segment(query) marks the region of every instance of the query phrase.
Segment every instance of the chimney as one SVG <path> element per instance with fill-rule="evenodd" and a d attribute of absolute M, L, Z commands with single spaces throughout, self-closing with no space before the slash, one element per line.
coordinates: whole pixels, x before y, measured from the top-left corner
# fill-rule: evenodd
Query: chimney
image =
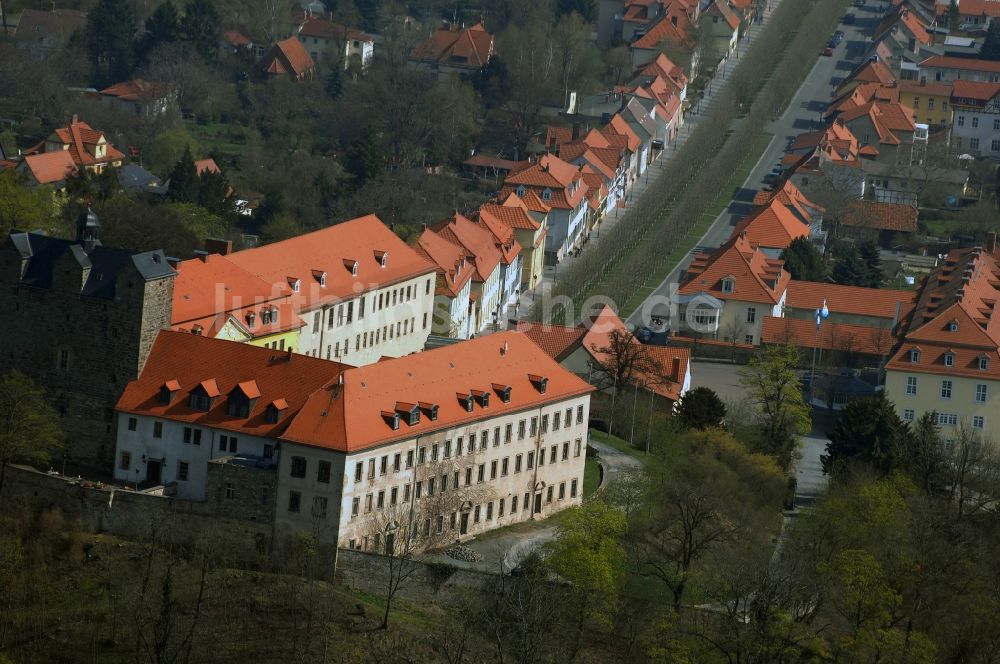
<path fill-rule="evenodd" d="M 988 236 L 989 242 L 990 253 L 996 255 L 997 233 L 995 232 L 990 232 Z"/>
<path fill-rule="evenodd" d="M 671 16 L 671 21 L 672 25 L 676 27 L 678 24 L 678 20 L 676 16 L 675 14 L 675 16 Z"/>
<path fill-rule="evenodd" d="M 77 124 L 78 122 L 78 117 L 77 113 L 72 115 L 71 124 Z"/>
<path fill-rule="evenodd" d="M 199 259 L 203 262 L 207 262 L 207 259 L 209 254 L 207 251 L 199 250 L 195 250 L 193 253 L 194 257 Z"/>
<path fill-rule="evenodd" d="M 233 241 L 215 238 L 207 238 L 204 243 L 204 249 L 206 252 L 211 254 L 228 255 L 232 252 L 232 242 Z"/>

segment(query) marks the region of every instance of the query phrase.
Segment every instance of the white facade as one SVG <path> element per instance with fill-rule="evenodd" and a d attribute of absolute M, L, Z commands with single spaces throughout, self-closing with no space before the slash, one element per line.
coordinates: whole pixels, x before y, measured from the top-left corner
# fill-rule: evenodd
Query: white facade
<path fill-rule="evenodd" d="M 1000 98 L 994 98 L 981 110 L 975 110 L 959 107 L 954 109 L 951 127 L 951 148 L 959 153 L 966 153 L 1000 159 Z"/>
<path fill-rule="evenodd" d="M 154 417 L 121 413 L 118 418 L 114 478 L 130 485 L 149 483 L 164 485 L 176 483 L 176 497 L 194 501 L 206 500 L 206 486 L 209 460 L 217 458 L 236 455 L 277 463 L 277 441 L 236 432 Z"/>
<path fill-rule="evenodd" d="M 589 395 L 559 400 L 538 408 L 512 413 L 349 454 L 285 442 L 279 467 L 276 524 L 295 530 L 310 530 L 342 547 L 377 550 L 373 535 L 386 511 L 404 516 L 400 526 L 420 538 L 423 546 L 461 540 L 496 528 L 543 517 L 581 502 L 589 415 Z M 330 482 L 317 481 L 322 471 L 324 477 L 331 470 L 342 469 Z M 320 462 L 330 464 L 320 472 Z"/>
<path fill-rule="evenodd" d="M 474 327 L 476 333 L 480 332 L 496 322 L 501 303 L 502 267 L 502 262 L 499 261 L 485 282 L 476 285 L 475 291 L 478 295 L 475 305 L 475 318 Z"/>
<path fill-rule="evenodd" d="M 352 299 L 326 304 L 298 312 L 307 325 L 301 328 L 297 343 L 298 352 L 316 357 L 337 360 L 356 367 L 378 361 L 381 357 L 399 357 L 422 350 L 431 330 L 431 317 L 434 300 L 434 271 L 417 277 L 369 290 Z"/>
<path fill-rule="evenodd" d="M 519 252 L 509 266 L 502 263 L 503 281 L 503 295 L 502 308 L 512 304 L 517 300 L 520 293 L 520 289 L 522 265 L 522 257 Z"/>

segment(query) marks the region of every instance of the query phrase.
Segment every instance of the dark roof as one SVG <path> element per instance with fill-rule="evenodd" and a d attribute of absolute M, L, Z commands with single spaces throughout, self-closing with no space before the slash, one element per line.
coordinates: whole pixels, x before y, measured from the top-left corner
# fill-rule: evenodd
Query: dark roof
<path fill-rule="evenodd" d="M 142 191 L 154 194 L 165 194 L 167 189 L 158 177 L 137 164 L 127 164 L 116 170 L 120 185 L 128 192 Z"/>
<path fill-rule="evenodd" d="M 55 266 L 63 255 L 70 253 L 81 267 L 90 269 L 81 291 L 82 295 L 106 299 L 114 298 L 118 274 L 131 263 L 142 278 L 147 281 L 173 276 L 174 271 L 167 262 L 166 257 L 161 250 L 138 253 L 127 250 L 96 245 L 88 252 L 80 242 L 52 237 L 40 233 L 12 231 L 10 237 L 14 248 L 28 263 L 21 283 L 41 288 L 51 288 Z"/>

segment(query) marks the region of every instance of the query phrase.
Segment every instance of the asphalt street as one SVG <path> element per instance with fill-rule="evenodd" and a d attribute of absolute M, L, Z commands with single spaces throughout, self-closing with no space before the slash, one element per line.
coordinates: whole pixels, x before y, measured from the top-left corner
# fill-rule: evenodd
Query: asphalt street
<path fill-rule="evenodd" d="M 787 146 L 801 133 L 822 128 L 822 115 L 836 85 L 860 63 L 866 48 L 866 33 L 872 29 L 877 21 L 876 7 L 851 8 L 856 17 L 854 25 L 840 25 L 839 29 L 845 31 L 845 38 L 830 57 L 820 56 L 807 78 L 800 87 L 783 115 L 771 124 L 769 130 L 774 137 L 768 147 L 727 209 L 719 215 L 691 253 L 682 260 L 659 286 L 652 290 L 644 305 L 633 313 L 628 322 L 636 326 L 647 325 L 652 314 L 668 319 L 669 313 L 665 305 L 653 303 L 666 302 L 671 285 L 677 283 L 689 264 L 693 253 L 715 249 L 728 240 L 736 223 L 750 211 L 754 194 L 765 186 L 764 178 L 781 160 Z M 831 35 L 816 35 L 817 50 L 821 50 Z"/>

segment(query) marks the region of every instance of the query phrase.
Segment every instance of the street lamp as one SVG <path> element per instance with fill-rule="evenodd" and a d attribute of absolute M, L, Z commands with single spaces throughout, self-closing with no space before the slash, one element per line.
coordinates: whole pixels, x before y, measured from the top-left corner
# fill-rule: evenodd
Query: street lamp
<path fill-rule="evenodd" d="M 820 336 L 821 324 L 830 315 L 825 297 L 821 308 L 817 308 L 815 312 L 816 330 L 816 337 L 814 345 L 812 363 L 812 368 L 810 376 L 810 401 L 814 397 L 816 376 L 817 351 L 820 346 Z"/>

